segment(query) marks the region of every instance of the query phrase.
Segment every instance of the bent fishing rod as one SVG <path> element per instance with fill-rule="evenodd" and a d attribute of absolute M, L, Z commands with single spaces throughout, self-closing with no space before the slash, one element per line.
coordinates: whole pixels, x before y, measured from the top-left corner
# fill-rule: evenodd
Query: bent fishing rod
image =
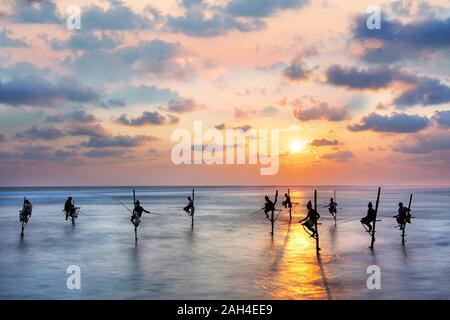
<path fill-rule="evenodd" d="M 120 204 L 125 208 L 132 214 L 134 214 L 123 202 L 118 199 L 117 199 L 113 197 L 111 197 L 111 198 Z"/>
<path fill-rule="evenodd" d="M 118 199 L 111 196 L 108 196 L 120 204 L 125 208 L 132 214 L 134 214 L 133 211 L 128 208 L 123 202 Z M 152 212 L 151 212 L 147 214 L 161 215 L 163 215 L 158 213 Z"/>

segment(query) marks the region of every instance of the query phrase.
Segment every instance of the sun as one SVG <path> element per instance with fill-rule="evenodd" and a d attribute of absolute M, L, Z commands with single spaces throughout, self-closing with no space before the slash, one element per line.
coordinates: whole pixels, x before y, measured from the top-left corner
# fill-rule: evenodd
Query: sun
<path fill-rule="evenodd" d="M 291 147 L 290 145 L 291 152 L 295 154 L 299 153 L 304 149 L 305 143 L 299 140 L 295 140 L 291 142 Z"/>

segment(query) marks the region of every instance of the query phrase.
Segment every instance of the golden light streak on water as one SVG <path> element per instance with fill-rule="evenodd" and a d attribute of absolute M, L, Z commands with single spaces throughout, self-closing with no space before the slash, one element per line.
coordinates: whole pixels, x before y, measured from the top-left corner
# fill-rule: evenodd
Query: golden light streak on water
<path fill-rule="evenodd" d="M 258 280 L 258 285 L 266 289 L 269 294 L 268 299 L 332 299 L 331 293 L 328 287 L 322 265 L 328 261 L 327 257 L 318 257 L 315 248 L 315 240 L 306 233 L 298 222 L 306 214 L 304 206 L 308 199 L 305 199 L 306 193 L 291 191 L 291 198 L 293 203 L 299 203 L 294 207 L 291 224 L 287 222 L 288 214 L 284 213 L 283 220 L 279 219 L 276 225 L 276 233 L 269 251 L 269 257 L 271 265 L 268 267 L 269 272 L 263 274 Z"/>
<path fill-rule="evenodd" d="M 289 228 L 289 232 L 286 236 L 285 246 L 283 254 L 279 263 L 278 269 L 273 278 L 274 288 L 270 298 L 279 299 L 326 299 L 330 298 L 325 285 L 315 248 L 315 240 L 303 231 L 301 226 L 295 221 L 293 225 Z"/>

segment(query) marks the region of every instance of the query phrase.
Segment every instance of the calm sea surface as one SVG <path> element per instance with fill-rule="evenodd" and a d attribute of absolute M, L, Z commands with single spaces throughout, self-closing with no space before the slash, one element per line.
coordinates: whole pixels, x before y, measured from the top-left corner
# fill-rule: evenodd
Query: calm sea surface
<path fill-rule="evenodd" d="M 195 199 L 196 209 L 194 230 L 190 225 L 190 219 L 182 210 L 191 192 L 190 188 L 152 187 L 135 189 L 138 198 L 146 209 L 157 214 L 144 214 L 139 231 L 139 240 L 136 246 L 129 212 L 115 198 L 132 207 L 132 188 L 0 188 L 0 298 L 5 299 L 450 299 L 450 189 L 435 188 L 415 189 L 386 187 L 382 189 L 375 247 L 373 251 L 369 250 L 370 236 L 364 230 L 357 219 L 365 215 L 368 201 L 376 201 L 376 187 L 318 187 L 318 206 L 321 217 L 319 226 L 321 254 L 316 256 L 315 241 L 306 234 L 298 221 L 305 216 L 305 203 L 313 197 L 313 187 L 291 187 L 292 201 L 300 203 L 294 208 L 291 224 L 287 211 L 278 211 L 274 238 L 270 234 L 270 223 L 258 209 L 263 207 L 265 194 L 273 198 L 276 187 L 204 187 L 196 189 Z M 400 234 L 393 219 L 399 200 L 407 204 L 410 192 L 414 194 L 412 205 L 413 221 L 407 228 L 407 244 L 402 247 Z M 21 240 L 18 213 L 26 194 L 34 205 L 33 214 L 25 230 L 25 237 Z M 68 196 L 73 196 L 76 205 L 83 207 L 74 227 L 62 215 L 63 203 Z M 81 271 L 81 290 L 69 290 L 66 285 L 67 269 L 71 265 L 78 265 Z M 375 264 L 381 269 L 381 290 L 367 290 L 367 268 Z M 325 206 L 335 190 L 338 204 L 338 222 L 336 227 Z M 287 187 L 279 187 L 279 209 Z"/>

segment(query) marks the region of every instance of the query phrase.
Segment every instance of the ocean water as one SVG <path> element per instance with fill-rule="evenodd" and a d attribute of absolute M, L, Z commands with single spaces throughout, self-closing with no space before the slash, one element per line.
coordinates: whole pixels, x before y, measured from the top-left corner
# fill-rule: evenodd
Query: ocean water
<path fill-rule="evenodd" d="M 319 228 L 321 253 L 316 255 L 315 240 L 308 236 L 298 221 L 305 216 L 305 203 L 313 197 L 314 188 L 291 186 L 292 202 L 298 202 L 293 211 L 291 223 L 287 211 L 278 211 L 274 236 L 270 235 L 270 223 L 258 209 L 263 207 L 265 194 L 273 198 L 276 187 L 196 187 L 195 227 L 191 229 L 190 218 L 182 210 L 191 192 L 190 188 L 172 187 L 136 188 L 137 197 L 145 208 L 156 214 L 144 214 L 139 230 L 139 241 L 135 243 L 129 212 L 115 198 L 132 207 L 132 188 L 0 188 L 0 299 L 450 299 L 450 213 L 448 209 L 450 189 L 436 188 L 382 188 L 381 196 L 374 250 L 369 249 L 370 237 L 357 220 L 366 214 L 368 201 L 376 202 L 376 187 L 318 187 L 318 208 L 321 216 Z M 413 220 L 406 230 L 407 243 L 402 247 L 400 233 L 393 218 L 400 200 L 407 204 L 410 192 L 414 194 L 412 205 Z M 25 237 L 21 240 L 18 213 L 26 194 L 34 205 L 33 214 L 25 230 Z M 61 210 L 68 195 L 82 208 L 75 227 L 65 220 Z M 69 265 L 80 266 L 81 290 L 71 290 L 66 287 Z M 380 266 L 381 289 L 367 289 L 367 268 L 372 265 Z M 338 208 L 337 225 L 324 207 L 333 193 L 336 189 Z M 279 207 L 287 187 L 279 187 Z"/>

